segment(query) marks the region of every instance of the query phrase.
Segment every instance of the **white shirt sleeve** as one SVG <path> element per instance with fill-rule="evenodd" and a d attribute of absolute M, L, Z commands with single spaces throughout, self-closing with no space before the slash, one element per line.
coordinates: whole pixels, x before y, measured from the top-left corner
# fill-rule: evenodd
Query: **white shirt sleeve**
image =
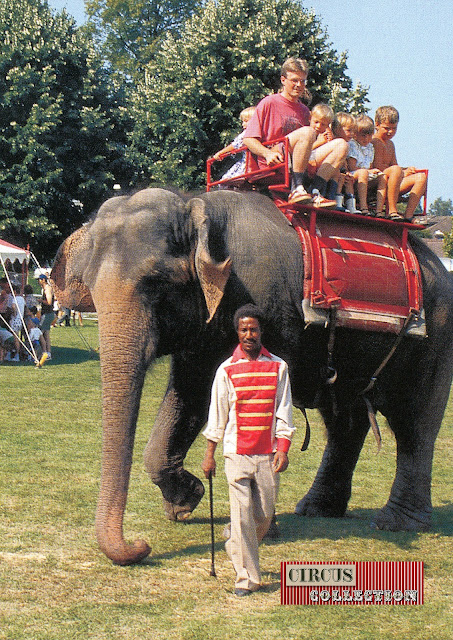
<path fill-rule="evenodd" d="M 219 442 L 223 439 L 226 426 L 229 418 L 230 404 L 229 400 L 228 377 L 223 367 L 219 367 L 215 376 L 211 392 L 211 398 L 208 417 L 208 422 L 203 434 L 207 439 L 215 442 Z"/>
<path fill-rule="evenodd" d="M 286 362 L 282 361 L 279 370 L 279 381 L 277 390 L 276 409 L 275 418 L 276 416 L 275 433 L 276 439 L 285 438 L 291 441 L 295 430 L 293 422 L 292 407 L 292 398 L 288 370 Z"/>

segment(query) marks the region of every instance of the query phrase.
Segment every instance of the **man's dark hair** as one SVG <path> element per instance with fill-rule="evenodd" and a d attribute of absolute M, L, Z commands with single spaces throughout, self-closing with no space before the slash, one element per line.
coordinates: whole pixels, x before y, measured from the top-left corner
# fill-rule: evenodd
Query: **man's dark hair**
<path fill-rule="evenodd" d="M 233 321 L 235 330 L 237 331 L 239 324 L 239 320 L 246 317 L 251 318 L 257 319 L 260 325 L 260 328 L 263 329 L 264 315 L 263 311 L 255 304 L 249 303 L 237 309 L 234 315 Z"/>

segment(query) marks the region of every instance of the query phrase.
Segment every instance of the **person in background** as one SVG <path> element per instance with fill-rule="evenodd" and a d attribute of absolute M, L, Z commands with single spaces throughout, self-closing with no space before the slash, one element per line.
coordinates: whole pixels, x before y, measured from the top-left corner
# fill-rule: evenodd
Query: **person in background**
<path fill-rule="evenodd" d="M 28 328 L 29 338 L 38 359 L 39 360 L 42 354 L 46 352 L 47 346 L 42 332 L 40 328 L 40 319 L 34 317 L 29 320 Z M 31 356 L 28 357 L 31 359 Z"/>
<path fill-rule="evenodd" d="M 52 289 L 46 274 L 41 274 L 37 277 L 42 290 L 42 296 L 40 301 L 41 305 L 41 323 L 40 327 L 43 334 L 46 345 L 47 360 L 51 360 L 51 352 L 50 329 L 55 316 L 54 309 L 54 297 Z"/>
<path fill-rule="evenodd" d="M 20 338 L 24 323 L 25 309 L 25 298 L 21 295 L 19 286 L 12 284 L 12 290 L 14 295 L 11 295 L 9 299 L 9 305 L 11 309 L 10 326 L 13 333 L 16 353 L 11 359 L 12 361 L 17 362 L 20 360 L 20 349 L 21 345 Z"/>

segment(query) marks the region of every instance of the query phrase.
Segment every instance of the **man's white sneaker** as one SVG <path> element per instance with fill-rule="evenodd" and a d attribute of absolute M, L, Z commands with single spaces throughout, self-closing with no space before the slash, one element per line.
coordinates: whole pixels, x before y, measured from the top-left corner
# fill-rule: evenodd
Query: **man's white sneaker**
<path fill-rule="evenodd" d="M 291 192 L 288 199 L 288 203 L 308 204 L 312 202 L 312 198 L 310 194 L 308 194 L 303 186 L 299 185 L 294 189 Z"/>

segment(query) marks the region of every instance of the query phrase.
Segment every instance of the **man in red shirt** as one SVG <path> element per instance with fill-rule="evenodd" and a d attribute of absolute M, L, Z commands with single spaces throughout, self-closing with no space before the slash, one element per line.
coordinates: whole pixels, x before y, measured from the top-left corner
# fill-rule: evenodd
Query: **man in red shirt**
<path fill-rule="evenodd" d="M 325 159 L 319 168 L 311 185 L 311 195 L 307 193 L 303 185 L 304 175 L 317 134 L 310 125 L 310 111 L 300 100 L 304 93 L 308 70 L 307 61 L 289 57 L 281 67 L 281 92 L 266 97 L 258 104 L 254 115 L 250 121 L 245 132 L 244 143 L 258 158 L 259 166 L 271 166 L 283 161 L 283 153 L 280 145 L 269 148 L 264 143 L 283 137 L 288 137 L 290 151 L 292 158 L 292 189 L 288 202 L 297 202 L 325 208 L 334 208 L 337 201 L 325 199 L 327 185 L 346 158 L 348 148 L 342 139 L 334 139 L 324 144 Z"/>

